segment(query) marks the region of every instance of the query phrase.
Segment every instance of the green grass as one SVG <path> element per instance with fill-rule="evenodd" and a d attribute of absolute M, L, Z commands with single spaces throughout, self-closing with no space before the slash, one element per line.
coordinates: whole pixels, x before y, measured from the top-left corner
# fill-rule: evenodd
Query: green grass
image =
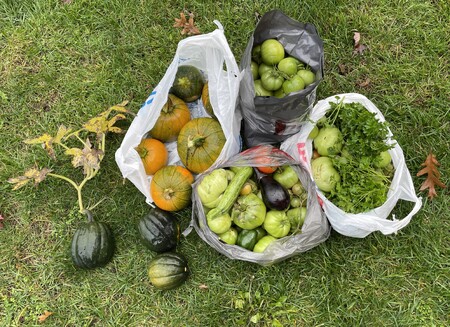
<path fill-rule="evenodd" d="M 325 43 L 325 78 L 318 91 L 318 99 L 345 92 L 362 93 L 372 100 L 383 113 L 403 150 L 417 191 L 424 178 L 414 176 L 431 149 L 441 163 L 442 181 L 448 185 L 450 173 L 449 143 L 450 125 L 450 64 L 449 47 L 450 5 L 444 0 L 376 1 L 338 0 L 252 2 L 248 1 L 96 1 L 74 0 L 67 6 L 56 0 L 1 0 L 0 6 L 0 125 L 2 132 L 0 158 L 0 213 L 4 218 L 4 228 L 0 230 L 0 326 L 39 325 L 37 317 L 47 310 L 54 313 L 44 323 L 50 326 L 270 326 L 276 320 L 284 326 L 448 326 L 450 321 L 449 190 L 438 189 L 438 197 L 432 201 L 424 199 L 423 208 L 397 236 L 374 233 L 363 239 L 345 237 L 333 232 L 326 242 L 302 254 L 267 268 L 245 262 L 228 259 L 213 250 L 193 232 L 181 242 L 179 249 L 188 259 L 192 274 L 184 286 L 169 292 L 155 291 L 146 277 L 148 261 L 154 256 L 137 241 L 136 222 L 149 208 L 140 192 L 129 182 L 124 182 L 114 160 L 114 152 L 120 144 L 123 135 L 109 135 L 106 155 L 100 174 L 88 184 L 84 195 L 86 203 L 92 205 L 104 199 L 95 210 L 96 217 L 111 224 L 117 239 L 117 252 L 112 262 L 104 268 L 82 272 L 73 267 L 68 251 L 71 238 L 81 218 L 77 214 L 76 192 L 64 182 L 50 178 L 37 187 L 27 187 L 14 192 L 6 181 L 37 162 L 60 173 L 78 177 L 65 159 L 54 163 L 38 146 L 25 145 L 22 141 L 46 132 L 54 133 L 59 125 L 78 126 L 92 116 L 123 100 L 130 100 L 130 109 L 135 113 L 164 74 L 175 52 L 178 41 L 184 38 L 172 25 L 183 9 L 194 12 L 197 25 L 204 34 L 215 29 L 214 18 L 222 23 L 231 48 L 238 62 L 255 26 L 256 16 L 278 7 L 296 20 L 314 23 Z M 352 56 L 354 30 L 361 32 L 362 42 L 370 48 L 361 56 Z M 190 208 L 179 214 L 184 228 L 189 224 Z M 400 217 L 411 209 L 407 203 L 395 209 Z M 347 75 L 339 74 L 339 65 L 346 65 Z"/>

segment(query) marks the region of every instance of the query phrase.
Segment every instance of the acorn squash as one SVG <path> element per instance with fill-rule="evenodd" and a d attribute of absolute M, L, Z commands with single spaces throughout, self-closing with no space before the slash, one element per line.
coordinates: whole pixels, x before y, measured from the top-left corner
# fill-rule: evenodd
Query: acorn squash
<path fill-rule="evenodd" d="M 186 168 L 192 172 L 197 174 L 205 171 L 216 161 L 220 154 L 226 141 L 226 139 L 220 124 L 217 120 L 208 117 L 194 118 L 186 124 L 181 130 L 177 140 L 177 148 L 180 159 Z"/>
<path fill-rule="evenodd" d="M 185 282 L 189 275 L 189 270 L 186 258 L 182 254 L 173 252 L 166 252 L 158 255 L 152 259 L 149 265 L 148 274 L 151 283 L 158 289 L 165 290 L 173 289 L 180 286 L 184 282 Z"/>
<path fill-rule="evenodd" d="M 176 75 L 171 90 L 171 92 L 181 99 L 186 102 L 192 102 L 196 100 L 201 96 L 204 83 L 203 77 L 199 69 L 191 65 L 182 65 L 178 67 Z"/>
<path fill-rule="evenodd" d="M 93 220 L 91 212 L 87 210 L 85 210 L 88 219 L 89 220 L 76 229 L 71 244 L 71 256 L 75 265 L 81 268 L 89 269 L 104 266 L 110 261 L 113 256 L 115 248 L 115 243 L 113 234 L 106 223 L 98 222 Z"/>
<path fill-rule="evenodd" d="M 152 251 L 160 253 L 172 250 L 177 246 L 180 238 L 180 226 L 177 219 L 169 212 L 156 208 L 152 208 L 149 213 L 142 217 L 139 221 L 138 228 L 141 239 L 144 245 Z"/>

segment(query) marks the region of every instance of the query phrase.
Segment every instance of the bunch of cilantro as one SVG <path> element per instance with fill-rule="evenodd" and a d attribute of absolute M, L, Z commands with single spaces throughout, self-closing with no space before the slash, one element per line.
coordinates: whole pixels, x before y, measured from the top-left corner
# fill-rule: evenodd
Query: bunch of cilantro
<path fill-rule="evenodd" d="M 346 103 L 341 101 L 337 103 L 330 102 L 330 109 L 320 123 L 324 126 L 333 126 L 339 128 L 343 136 L 344 142 L 342 153 L 331 158 L 334 166 L 341 176 L 341 180 L 333 191 L 327 195 L 329 200 L 347 213 L 360 213 L 368 211 L 382 205 L 386 201 L 394 170 L 392 163 L 382 169 L 375 166 L 381 152 L 391 149 L 394 145 L 387 143 L 388 135 L 388 126 L 386 122 L 381 122 L 375 117 L 375 113 L 369 112 L 360 102 Z"/>

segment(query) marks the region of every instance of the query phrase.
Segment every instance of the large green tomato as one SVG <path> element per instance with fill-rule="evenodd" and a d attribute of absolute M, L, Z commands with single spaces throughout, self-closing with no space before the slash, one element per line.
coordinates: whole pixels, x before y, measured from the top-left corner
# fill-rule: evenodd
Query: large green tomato
<path fill-rule="evenodd" d="M 290 94 L 288 93 L 299 91 L 304 89 L 305 87 L 305 83 L 301 77 L 297 75 L 294 75 L 294 76 L 287 80 L 283 82 L 282 87 L 285 94 Z"/>
<path fill-rule="evenodd" d="M 219 198 L 228 186 L 228 180 L 227 173 L 225 169 L 219 168 L 221 169 L 216 169 L 204 177 L 197 187 L 197 193 L 203 205 L 208 208 L 214 208 L 218 203 Z"/>
<path fill-rule="evenodd" d="M 261 76 L 266 72 L 274 70 L 273 66 L 267 65 L 263 63 L 261 63 L 258 68 L 258 72 L 259 76 Z"/>
<path fill-rule="evenodd" d="M 273 92 L 273 96 L 277 98 L 282 98 L 286 96 L 286 94 L 284 92 L 282 86 L 281 88 Z"/>
<path fill-rule="evenodd" d="M 282 87 L 284 80 L 284 78 L 277 72 L 273 70 L 272 71 L 268 71 L 264 73 L 261 77 L 262 86 L 267 90 L 272 91 L 278 90 Z"/>
<path fill-rule="evenodd" d="M 297 76 L 301 77 L 304 80 L 305 86 L 306 87 L 311 84 L 315 81 L 315 74 L 311 71 L 306 69 L 302 69 L 297 72 Z"/>
<path fill-rule="evenodd" d="M 260 253 L 264 252 L 269 245 L 273 242 L 277 240 L 276 238 L 270 235 L 267 235 L 263 237 L 254 245 L 253 252 Z"/>
<path fill-rule="evenodd" d="M 289 219 L 285 211 L 269 210 L 266 215 L 263 226 L 268 233 L 274 237 L 279 238 L 286 236 L 289 233 L 291 226 Z"/>
<path fill-rule="evenodd" d="M 255 92 L 255 96 L 272 96 L 273 94 L 273 92 L 265 89 L 262 84 L 261 80 L 259 79 L 254 81 Z"/>
<path fill-rule="evenodd" d="M 254 61 L 251 61 L 251 69 L 253 80 L 254 80 L 258 79 L 259 75 L 258 68 L 259 70 L 259 68 L 258 64 Z"/>
<path fill-rule="evenodd" d="M 232 245 L 236 244 L 238 233 L 236 229 L 232 227 L 224 233 L 218 235 L 220 240 L 230 245 Z"/>
<path fill-rule="evenodd" d="M 291 76 L 297 73 L 299 61 L 296 58 L 292 57 L 288 57 L 284 58 L 279 62 L 277 66 L 280 71 L 288 75 L 289 76 Z"/>
<path fill-rule="evenodd" d="M 317 186 L 321 191 L 326 192 L 330 192 L 336 188 L 336 184 L 340 182 L 340 175 L 334 167 L 331 159 L 325 156 L 321 156 L 311 161 L 311 166 L 313 178 Z"/>
<path fill-rule="evenodd" d="M 219 216 L 212 219 L 211 218 L 207 218 L 207 224 L 211 231 L 217 234 L 221 234 L 226 232 L 226 231 L 230 229 L 232 222 L 231 216 L 227 213 L 223 215 Z"/>
<path fill-rule="evenodd" d="M 262 225 L 264 221 L 266 214 L 266 207 L 263 202 L 258 196 L 253 193 L 244 196 L 240 196 L 237 200 L 233 207 L 231 216 L 235 225 L 241 228 L 246 229 L 253 229 L 258 227 Z"/>
<path fill-rule="evenodd" d="M 266 39 L 261 45 L 261 58 L 264 63 L 268 65 L 274 65 L 279 63 L 285 56 L 285 51 L 283 46 L 280 42 L 275 39 Z"/>
<path fill-rule="evenodd" d="M 278 168 L 276 172 L 273 174 L 273 178 L 284 187 L 288 189 L 289 189 L 295 185 L 299 180 L 298 176 L 294 169 L 290 166 L 289 165 L 285 165 L 283 166 Z"/>
<path fill-rule="evenodd" d="M 318 135 L 314 139 L 314 147 L 321 156 L 330 156 L 339 154 L 343 146 L 344 141 L 343 140 L 343 136 L 340 130 L 336 127 L 328 126 L 330 127 L 324 127 L 320 129 Z"/>

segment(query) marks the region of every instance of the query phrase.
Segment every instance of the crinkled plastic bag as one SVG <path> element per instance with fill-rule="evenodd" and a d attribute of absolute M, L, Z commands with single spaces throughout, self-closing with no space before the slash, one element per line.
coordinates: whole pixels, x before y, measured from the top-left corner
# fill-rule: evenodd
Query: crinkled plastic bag
<path fill-rule="evenodd" d="M 147 203 L 153 202 L 150 192 L 150 184 L 152 176 L 147 176 L 140 158 L 135 148 L 150 129 L 154 126 L 163 106 L 167 100 L 168 94 L 173 83 L 179 65 L 193 65 L 200 70 L 209 84 L 209 94 L 214 113 L 221 125 L 226 138 L 226 142 L 216 162 L 224 161 L 240 151 L 241 147 L 240 129 L 241 125 L 241 115 L 235 110 L 239 89 L 240 74 L 238 66 L 228 44 L 222 27 L 219 22 L 215 21 L 219 28 L 210 33 L 189 37 L 179 42 L 174 58 L 160 82 L 151 93 L 132 122 L 120 146 L 115 154 L 115 158 L 123 177 L 128 179 L 145 195 Z M 187 103 L 190 109 L 192 118 L 209 116 L 203 106 L 201 99 L 191 103 Z M 182 165 L 177 152 L 177 146 L 176 141 L 165 144 L 169 152 L 169 164 Z"/>
<path fill-rule="evenodd" d="M 322 205 L 324 211 L 333 228 L 341 234 L 352 237 L 363 238 L 375 231 L 379 231 L 386 235 L 395 233 L 408 224 L 414 215 L 418 212 L 422 205 L 422 199 L 417 197 L 413 183 L 412 178 L 406 165 L 402 149 L 392 137 L 391 131 L 389 129 L 388 142 L 396 145 L 389 152 L 392 158 L 395 171 L 389 192 L 385 203 L 379 207 L 364 213 L 354 214 L 345 212 L 330 202 L 322 192 L 317 188 L 317 192 L 323 204 Z M 304 163 L 312 178 L 311 164 L 312 150 L 312 140 L 308 136 L 319 119 L 324 116 L 330 108 L 330 102 L 337 102 L 342 101 L 345 103 L 358 102 L 362 104 L 367 110 L 376 114 L 376 118 L 382 122 L 386 120 L 380 111 L 371 101 L 361 94 L 349 93 L 330 97 L 320 101 L 315 105 L 310 115 L 310 121 L 306 122 L 299 133 L 286 140 L 281 146 L 281 148 L 300 162 Z M 391 220 L 388 218 L 399 200 L 405 200 L 415 204 L 407 216 L 399 220 L 393 216 Z"/>
<path fill-rule="evenodd" d="M 248 147 L 263 144 L 277 144 L 285 140 L 289 137 L 299 132 L 302 123 L 306 118 L 316 101 L 316 90 L 323 77 L 324 54 L 323 43 L 314 25 L 307 23 L 302 23 L 294 20 L 278 10 L 272 10 L 263 15 L 250 38 L 240 63 L 240 67 L 243 75 L 240 86 L 239 105 L 242 111 L 243 119 L 243 139 Z M 251 71 L 251 54 L 253 46 L 260 44 L 265 40 L 271 38 L 275 38 L 283 45 L 287 53 L 295 57 L 311 67 L 312 71 L 316 73 L 316 81 L 303 90 L 291 93 L 283 98 L 255 96 L 254 83 Z"/>
<path fill-rule="evenodd" d="M 206 243 L 219 252 L 231 259 L 241 260 L 256 263 L 266 267 L 308 250 L 323 242 L 329 237 L 330 231 L 330 226 L 323 212 L 320 207 L 315 187 L 308 172 L 303 165 L 295 161 L 285 153 L 276 148 L 269 145 L 261 145 L 244 151 L 232 157 L 228 161 L 216 166 L 201 174 L 193 186 L 193 225 L 197 233 Z M 277 240 L 270 244 L 268 248 L 262 253 L 256 253 L 245 249 L 236 245 L 229 245 L 222 242 L 216 234 L 211 231 L 207 225 L 205 211 L 196 191 L 196 187 L 206 175 L 216 168 L 236 166 L 249 166 L 256 167 L 261 166 L 261 157 L 268 157 L 279 165 L 283 165 L 287 164 L 291 165 L 297 173 L 303 186 L 308 193 L 306 217 L 300 233 L 284 237 Z"/>

